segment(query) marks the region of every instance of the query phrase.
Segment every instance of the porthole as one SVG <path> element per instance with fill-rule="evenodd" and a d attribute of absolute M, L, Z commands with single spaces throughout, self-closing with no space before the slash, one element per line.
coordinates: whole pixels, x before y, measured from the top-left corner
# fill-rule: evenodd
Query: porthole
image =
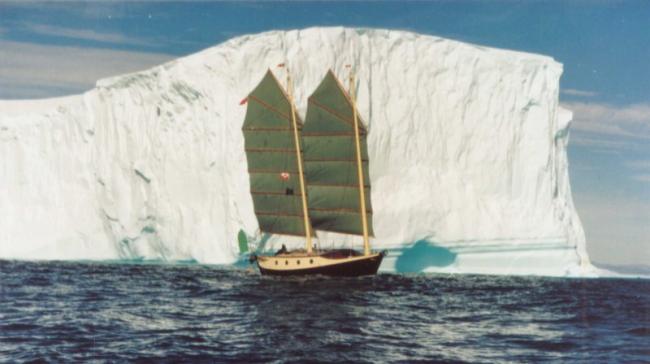
<path fill-rule="evenodd" d="M 300 260 L 297 260 L 297 265 L 301 264 L 300 263 Z"/>
<path fill-rule="evenodd" d="M 313 264 L 313 259 L 310 259 L 310 264 Z"/>
<path fill-rule="evenodd" d="M 289 263 L 287 259 L 285 262 L 285 265 L 288 265 Z"/>

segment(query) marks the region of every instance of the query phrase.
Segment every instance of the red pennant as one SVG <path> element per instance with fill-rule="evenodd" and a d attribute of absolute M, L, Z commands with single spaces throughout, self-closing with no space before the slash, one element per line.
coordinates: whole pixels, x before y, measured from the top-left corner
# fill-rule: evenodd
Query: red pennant
<path fill-rule="evenodd" d="M 247 103 L 248 99 L 247 97 L 243 99 L 242 99 L 239 104 L 239 105 L 243 105 Z"/>
<path fill-rule="evenodd" d="M 278 67 L 285 67 L 285 63 L 281 63 L 276 66 Z"/>

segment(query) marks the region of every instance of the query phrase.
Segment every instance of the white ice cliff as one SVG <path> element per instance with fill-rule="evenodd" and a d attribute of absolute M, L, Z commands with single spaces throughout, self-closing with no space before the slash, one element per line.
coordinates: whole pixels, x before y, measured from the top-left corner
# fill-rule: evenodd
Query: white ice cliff
<path fill-rule="evenodd" d="M 572 201 L 566 150 L 571 113 L 558 107 L 559 80 L 563 65 L 546 56 L 483 47 L 435 37 L 399 31 L 334 28 L 313 28 L 294 31 L 280 31 L 244 36 L 149 70 L 98 81 L 96 87 L 82 95 L 46 100 L 0 101 L 0 259 L 134 259 L 195 260 L 202 263 L 232 264 L 238 257 L 237 235 L 241 228 L 255 243 L 261 240 L 251 198 L 241 129 L 246 107 L 239 104 L 271 67 L 283 81 L 286 70 L 274 67 L 286 61 L 292 72 L 300 114 L 304 115 L 308 97 L 330 67 L 343 80 L 347 75 L 345 64 L 352 64 L 358 73 L 358 105 L 368 128 L 374 231 L 373 248 L 390 250 L 380 270 L 407 272 L 429 271 L 506 274 L 579 275 L 591 270 L 586 250 L 584 233 Z M 341 236 L 321 235 L 320 244 L 326 246 Z M 281 239 L 272 236 L 265 246 L 271 250 Z"/>

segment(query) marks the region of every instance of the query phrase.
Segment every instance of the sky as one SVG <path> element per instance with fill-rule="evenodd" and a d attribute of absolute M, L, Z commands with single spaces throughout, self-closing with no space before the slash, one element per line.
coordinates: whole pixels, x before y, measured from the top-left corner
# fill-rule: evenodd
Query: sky
<path fill-rule="evenodd" d="M 568 151 L 573 198 L 586 233 L 588 251 L 593 262 L 612 265 L 650 265 L 650 1 L 455 1 L 257 2 L 114 2 L 14 2 L 0 0 L 0 99 L 18 99 L 52 97 L 80 93 L 93 87 L 97 79 L 147 68 L 218 44 L 235 36 L 277 29 L 295 29 L 316 26 L 342 26 L 383 28 L 405 30 L 488 46 L 549 55 L 564 65 L 560 98 L 561 104 L 574 112 Z"/>

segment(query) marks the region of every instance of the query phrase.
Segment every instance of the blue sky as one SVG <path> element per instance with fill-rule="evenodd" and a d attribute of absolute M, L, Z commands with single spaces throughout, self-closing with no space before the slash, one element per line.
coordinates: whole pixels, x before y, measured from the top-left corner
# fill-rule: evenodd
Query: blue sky
<path fill-rule="evenodd" d="M 147 68 L 179 56 L 193 53 L 238 35 L 269 30 L 341 25 L 409 30 L 489 46 L 545 54 L 564 64 L 560 98 L 563 105 L 574 111 L 569 154 L 573 195 L 587 235 L 589 253 L 594 261 L 612 264 L 648 264 L 650 256 L 650 1 L 506 1 L 484 2 L 462 1 L 408 2 L 178 2 L 4 2 L 0 0 L 0 99 L 47 97 L 78 93 L 90 88 L 98 78 Z"/>

